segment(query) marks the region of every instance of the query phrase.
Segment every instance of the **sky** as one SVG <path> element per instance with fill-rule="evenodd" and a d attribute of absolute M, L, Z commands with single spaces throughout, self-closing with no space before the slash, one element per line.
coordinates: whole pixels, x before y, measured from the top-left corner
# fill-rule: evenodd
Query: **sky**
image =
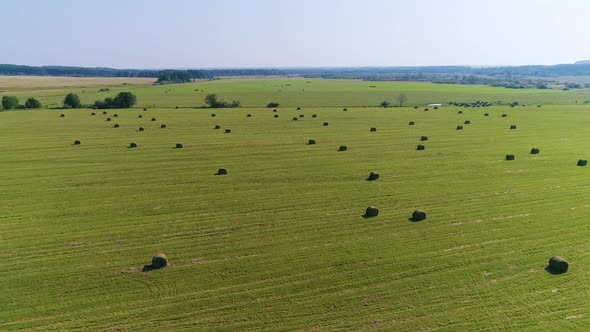
<path fill-rule="evenodd" d="M 195 68 L 383 66 L 560 64 L 590 59 L 590 44 L 587 38 L 590 27 L 590 1 L 584 0 L 230 0 L 0 0 L 0 63 L 31 65 L 57 65 L 124 68 Z"/>

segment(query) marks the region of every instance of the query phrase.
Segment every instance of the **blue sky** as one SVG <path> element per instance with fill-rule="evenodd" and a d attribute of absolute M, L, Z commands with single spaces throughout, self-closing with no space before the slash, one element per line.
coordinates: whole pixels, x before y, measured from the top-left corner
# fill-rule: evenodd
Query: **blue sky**
<path fill-rule="evenodd" d="M 169 68 L 340 66 L 482 65 L 505 65 L 569 63 L 590 58 L 590 44 L 586 38 L 590 27 L 590 0 L 447 0 L 295 0 L 291 1 L 263 0 L 1 0 L 0 5 L 0 30 L 2 34 L 0 45 L 0 63 L 45 65 L 99 66 L 121 68 Z"/>

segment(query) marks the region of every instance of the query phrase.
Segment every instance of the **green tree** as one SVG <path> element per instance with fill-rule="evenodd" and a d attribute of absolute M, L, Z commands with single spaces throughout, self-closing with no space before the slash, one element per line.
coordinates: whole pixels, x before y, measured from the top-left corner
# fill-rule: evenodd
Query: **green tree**
<path fill-rule="evenodd" d="M 25 103 L 25 107 L 28 108 L 32 109 L 35 108 L 41 108 L 42 106 L 42 105 L 37 99 L 33 98 L 28 98 Z"/>
<path fill-rule="evenodd" d="M 400 107 L 403 107 L 404 104 L 407 100 L 407 95 L 403 93 L 399 94 L 396 98 L 398 102 Z"/>
<path fill-rule="evenodd" d="M 69 108 L 78 108 L 81 106 L 80 101 L 78 95 L 77 95 L 73 93 L 70 93 L 65 97 L 64 102 L 64 107 Z"/>
<path fill-rule="evenodd" d="M 219 102 L 218 98 L 216 94 L 208 94 L 205 98 L 205 103 L 211 107 L 214 108 L 219 107 Z"/>
<path fill-rule="evenodd" d="M 135 105 L 137 100 L 136 96 L 133 94 L 129 92 L 121 92 L 114 98 L 113 103 L 114 103 L 113 107 L 118 108 L 129 108 Z"/>
<path fill-rule="evenodd" d="M 8 110 L 16 108 L 18 105 L 18 98 L 15 96 L 3 96 L 2 101 L 2 105 L 3 109 Z"/>

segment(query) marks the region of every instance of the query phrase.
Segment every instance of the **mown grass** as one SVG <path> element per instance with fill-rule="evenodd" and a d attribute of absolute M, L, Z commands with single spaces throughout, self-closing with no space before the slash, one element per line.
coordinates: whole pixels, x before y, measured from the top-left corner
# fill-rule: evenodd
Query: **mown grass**
<path fill-rule="evenodd" d="M 408 108 L 306 108 L 279 108 L 278 119 L 266 108 L 215 110 L 216 118 L 210 117 L 211 110 L 157 108 L 108 111 L 120 115 L 105 123 L 106 115 L 89 116 L 90 110 L 0 112 L 1 189 L 0 254 L 4 267 L 1 271 L 0 329 L 134 329 L 290 330 L 379 329 L 404 331 L 421 330 L 583 330 L 589 323 L 586 283 L 589 277 L 588 232 L 590 181 L 587 167 L 575 167 L 577 159 L 589 159 L 586 142 L 590 113 L 587 106 L 551 106 L 535 107 L 467 109 L 460 115 L 450 106 L 428 112 Z M 144 274 L 136 271 L 159 251 L 166 253 L 173 266 Z M 572 263 L 568 274 L 552 275 L 544 270 L 548 258 L 560 254 Z M 415 208 L 425 209 L 429 219 L 415 224 L 407 220 Z M 380 216 L 368 219 L 360 217 L 369 204 L 381 208 Z M 429 136 L 425 151 L 415 151 L 421 135 Z M 370 171 L 378 171 L 382 177 L 376 182 L 364 181 Z M 159 95 L 160 104 L 181 102 L 167 95 Z M 215 124 L 232 129 L 231 135 L 212 129 Z M 213 176 L 220 166 L 229 169 L 227 176 Z M 454 129 L 467 119 L 472 121 L 462 132 Z M 529 155 L 531 147 L 540 147 L 540 155 Z M 516 161 L 503 160 L 508 152 L 516 155 Z M 349 146 L 346 152 L 335 151 L 342 144 Z M 131 141 L 139 143 L 136 149 L 126 148 Z M 305 145 L 310 138 L 316 139 L 318 145 Z M 175 142 L 184 144 L 184 149 L 174 149 Z M 230 84 L 219 80 L 207 84 Z M 306 117 L 291 121 L 301 113 Z"/>

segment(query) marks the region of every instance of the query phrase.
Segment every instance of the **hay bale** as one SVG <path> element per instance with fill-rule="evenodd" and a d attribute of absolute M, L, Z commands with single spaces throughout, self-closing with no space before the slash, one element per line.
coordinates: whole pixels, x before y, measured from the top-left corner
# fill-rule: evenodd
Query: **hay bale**
<path fill-rule="evenodd" d="M 252 114 L 247 114 L 248 119 L 250 117 L 252 117 Z"/>
<path fill-rule="evenodd" d="M 297 110 L 301 110 L 301 107 L 297 107 Z"/>
<path fill-rule="evenodd" d="M 143 111 L 147 111 L 147 108 L 143 108 Z"/>
<path fill-rule="evenodd" d="M 412 217 L 410 219 L 413 221 L 421 221 L 425 220 L 427 216 L 425 211 L 420 210 L 416 210 L 412 213 Z"/>
<path fill-rule="evenodd" d="M 107 122 L 110 122 L 111 120 L 110 116 L 109 118 L 106 119 Z"/>
<path fill-rule="evenodd" d="M 540 152 L 541 151 L 537 148 L 532 148 L 530 152 L 530 154 L 539 154 Z"/>
<path fill-rule="evenodd" d="M 517 129 L 517 126 L 516 125 L 512 125 L 511 124 L 510 129 Z"/>
<path fill-rule="evenodd" d="M 294 118 L 291 120 L 296 121 L 299 119 L 297 117 L 292 117 Z"/>
<path fill-rule="evenodd" d="M 96 115 L 95 112 L 93 112 L 89 115 L 94 116 Z"/>
<path fill-rule="evenodd" d="M 175 148 L 177 149 L 179 149 L 183 148 L 183 144 L 179 143 L 176 143 Z"/>
<path fill-rule="evenodd" d="M 161 253 L 158 253 L 152 257 L 151 268 L 152 269 L 158 269 L 163 268 L 169 266 L 169 262 L 165 254 Z"/>
<path fill-rule="evenodd" d="M 463 128 L 463 126 L 460 126 L 460 125 L 456 127 L 456 130 L 462 130 Z"/>
<path fill-rule="evenodd" d="M 348 109 L 347 108 L 343 108 L 343 111 L 348 111 Z"/>
<path fill-rule="evenodd" d="M 118 124 L 114 124 L 113 128 L 114 126 L 114 128 L 118 128 L 121 126 Z"/>
<path fill-rule="evenodd" d="M 312 114 L 312 118 L 317 118 L 317 114 Z"/>
<path fill-rule="evenodd" d="M 161 128 L 163 129 L 167 127 L 166 124 L 161 124 L 160 127 Z"/>
<path fill-rule="evenodd" d="M 317 142 L 313 139 L 311 139 L 308 141 L 308 145 L 315 145 L 316 143 Z"/>
<path fill-rule="evenodd" d="M 323 126 L 328 126 L 328 122 L 323 122 Z"/>
<path fill-rule="evenodd" d="M 136 148 L 137 146 L 137 144 L 133 142 L 131 144 L 130 142 L 129 148 Z"/>
<path fill-rule="evenodd" d="M 427 108 L 425 108 L 424 111 L 429 111 L 429 109 Z"/>
<path fill-rule="evenodd" d="M 426 136 L 421 136 L 420 141 L 427 141 L 428 139 L 428 137 Z"/>
<path fill-rule="evenodd" d="M 227 133 L 231 133 L 231 129 L 228 128 L 227 130 L 226 128 L 224 132 Z"/>
<path fill-rule="evenodd" d="M 414 106 L 414 109 L 418 109 L 419 107 L 418 106 Z"/>
<path fill-rule="evenodd" d="M 216 115 L 217 114 L 213 113 L 212 112 L 211 117 L 215 117 Z"/>
<path fill-rule="evenodd" d="M 370 132 L 375 132 L 378 130 L 374 127 L 371 127 L 370 130 Z"/>
<path fill-rule="evenodd" d="M 275 113 L 274 118 L 278 118 L 279 116 L 280 115 L 276 114 Z"/>
<path fill-rule="evenodd" d="M 485 117 L 489 116 L 489 113 L 485 113 L 484 115 Z"/>
<path fill-rule="evenodd" d="M 417 146 L 416 150 L 424 150 L 425 148 L 425 146 L 420 144 L 418 145 Z"/>
<path fill-rule="evenodd" d="M 463 111 L 459 110 L 458 113 L 459 114 L 463 114 Z"/>
<path fill-rule="evenodd" d="M 118 114 L 113 114 L 113 117 L 118 117 Z"/>
<path fill-rule="evenodd" d="M 470 120 L 466 120 L 465 119 L 464 124 L 470 124 Z"/>
<path fill-rule="evenodd" d="M 154 122 L 156 121 L 156 118 L 151 118 L 151 121 Z"/>
<path fill-rule="evenodd" d="M 368 206 L 364 215 L 364 217 L 370 218 L 368 217 L 374 217 L 378 216 L 379 212 L 379 210 L 377 207 L 373 206 Z"/>
<path fill-rule="evenodd" d="M 588 162 L 589 161 L 585 160 L 580 159 L 579 161 L 578 159 L 577 166 L 587 166 Z"/>
<path fill-rule="evenodd" d="M 144 131 L 144 128 L 143 127 L 139 127 L 138 130 L 139 131 Z"/>
<path fill-rule="evenodd" d="M 63 118 L 65 117 L 65 114 L 60 114 L 60 117 Z"/>
<path fill-rule="evenodd" d="M 81 143 L 81 141 L 79 140 L 75 140 L 73 144 L 76 145 L 80 145 Z"/>
<path fill-rule="evenodd" d="M 304 117 L 304 114 L 300 114 L 299 117 L 302 118 Z"/>
<path fill-rule="evenodd" d="M 107 114 L 107 111 L 103 111 L 102 114 L 105 115 Z"/>
<path fill-rule="evenodd" d="M 437 106 L 435 106 L 434 109 L 437 110 L 440 108 Z"/>
<path fill-rule="evenodd" d="M 515 156 L 510 154 L 509 154 L 505 156 L 505 160 L 509 161 L 511 160 L 515 160 Z"/>
<path fill-rule="evenodd" d="M 374 181 L 378 179 L 380 178 L 378 177 L 380 177 L 378 173 L 374 172 L 370 172 L 370 173 L 367 179 L 369 181 Z"/>
<path fill-rule="evenodd" d="M 221 129 L 220 125 L 215 125 L 214 129 Z"/>
<path fill-rule="evenodd" d="M 547 267 L 547 269 L 556 273 L 563 273 L 567 272 L 569 267 L 569 263 L 563 258 L 560 256 L 554 256 L 549 259 L 549 263 Z"/>
<path fill-rule="evenodd" d="M 215 175 L 227 175 L 227 170 L 224 168 L 220 168 Z"/>
<path fill-rule="evenodd" d="M 138 118 L 143 118 L 143 115 L 139 114 L 141 115 L 138 115 Z"/>
<path fill-rule="evenodd" d="M 273 109 L 273 112 L 277 112 L 277 109 Z"/>
<path fill-rule="evenodd" d="M 345 151 L 347 150 L 347 146 L 343 145 L 341 145 L 340 147 L 339 145 L 338 151 Z"/>
<path fill-rule="evenodd" d="M 507 117 L 507 114 L 502 114 L 501 117 Z"/>

